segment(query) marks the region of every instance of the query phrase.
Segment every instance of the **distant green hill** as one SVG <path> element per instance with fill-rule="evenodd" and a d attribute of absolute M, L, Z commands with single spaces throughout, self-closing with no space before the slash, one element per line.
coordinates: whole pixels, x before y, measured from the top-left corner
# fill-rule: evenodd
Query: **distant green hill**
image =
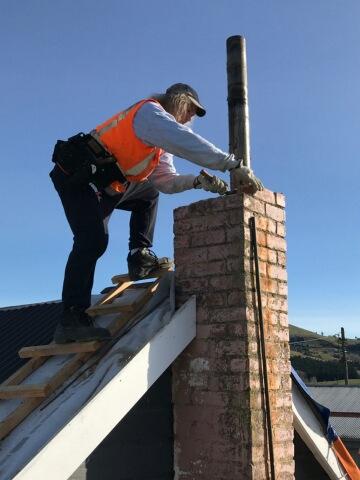
<path fill-rule="evenodd" d="M 298 371 L 305 381 L 310 382 L 336 381 L 344 378 L 344 367 L 339 339 L 334 336 L 325 336 L 290 324 L 290 339 L 291 361 L 293 367 Z M 346 345 L 348 364 L 349 378 L 356 379 L 360 378 L 360 340 L 356 339 L 347 339 Z"/>

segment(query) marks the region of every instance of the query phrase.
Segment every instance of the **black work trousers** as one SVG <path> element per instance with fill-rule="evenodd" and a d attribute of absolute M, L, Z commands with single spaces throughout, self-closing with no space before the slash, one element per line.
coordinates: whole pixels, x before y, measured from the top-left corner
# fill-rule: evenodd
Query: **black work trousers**
<path fill-rule="evenodd" d="M 110 196 L 103 192 L 99 193 L 89 184 L 78 186 L 69 185 L 69 177 L 56 165 L 49 175 L 59 195 L 69 224 L 73 234 L 73 246 L 66 265 L 62 294 L 63 308 L 76 307 L 82 309 L 88 308 L 91 303 L 91 292 L 93 284 L 96 262 L 106 250 L 108 243 L 108 230 L 107 225 L 111 214 L 115 208 L 131 211 L 129 249 L 140 248 L 152 246 L 159 194 L 157 190 L 149 184 L 146 188 L 133 186 L 130 196 L 128 192 L 115 196 Z"/>

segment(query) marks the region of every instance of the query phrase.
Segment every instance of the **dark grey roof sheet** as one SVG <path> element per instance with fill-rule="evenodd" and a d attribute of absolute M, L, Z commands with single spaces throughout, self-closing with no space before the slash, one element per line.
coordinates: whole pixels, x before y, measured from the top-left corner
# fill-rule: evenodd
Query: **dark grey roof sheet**
<path fill-rule="evenodd" d="M 334 417 L 330 416 L 330 421 L 336 432 L 342 439 L 349 440 L 360 440 L 360 418 L 338 417 Z"/>
<path fill-rule="evenodd" d="M 314 399 L 319 403 L 325 406 L 335 412 L 355 412 L 360 413 L 360 386 L 312 386 L 308 387 Z"/>
<path fill-rule="evenodd" d="M 0 308 L 0 383 L 7 379 L 10 375 L 23 365 L 28 359 L 19 359 L 18 352 L 22 347 L 27 346 L 46 344 L 52 341 L 54 331 L 60 315 L 62 307 L 61 302 L 53 302 L 38 304 L 16 307 Z"/>

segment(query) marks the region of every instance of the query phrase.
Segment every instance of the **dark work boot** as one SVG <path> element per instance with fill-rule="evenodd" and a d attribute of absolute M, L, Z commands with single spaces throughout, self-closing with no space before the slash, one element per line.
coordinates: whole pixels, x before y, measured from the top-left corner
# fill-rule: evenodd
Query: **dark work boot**
<path fill-rule="evenodd" d="M 128 264 L 129 278 L 134 281 L 142 279 L 146 277 L 150 276 L 151 273 L 156 271 L 162 268 L 168 268 L 172 267 L 173 263 L 170 259 L 166 257 L 158 258 L 155 253 L 147 248 L 142 248 L 133 253 L 129 252 L 127 259 Z"/>
<path fill-rule="evenodd" d="M 60 344 L 78 342 L 94 341 L 98 340 L 99 341 L 107 340 L 111 338 L 110 332 L 107 329 L 95 326 L 93 320 L 84 310 L 71 307 L 64 310 L 62 317 L 55 331 L 54 338 L 55 343 Z"/>

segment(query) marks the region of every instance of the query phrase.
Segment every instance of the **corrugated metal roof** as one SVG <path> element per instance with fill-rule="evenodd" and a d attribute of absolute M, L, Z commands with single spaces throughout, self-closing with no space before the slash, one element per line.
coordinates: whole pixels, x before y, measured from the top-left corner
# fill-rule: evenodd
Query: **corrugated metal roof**
<path fill-rule="evenodd" d="M 360 412 L 360 386 L 312 386 L 308 387 L 314 399 L 319 403 L 330 409 L 330 411 L 343 412 Z"/>
<path fill-rule="evenodd" d="M 27 361 L 27 359 L 20 359 L 17 352 L 24 346 L 47 344 L 52 341 L 54 331 L 60 315 L 62 307 L 61 302 L 50 302 L 48 303 L 36 304 L 17 307 L 19 308 L 11 307 L 0 309 L 0 383 L 4 381 Z"/>
<path fill-rule="evenodd" d="M 360 413 L 360 386 L 313 386 L 308 387 L 314 399 L 321 404 L 328 408 L 332 412 L 356 413 Z M 330 417 L 330 421 L 336 432 L 342 439 L 353 440 L 360 440 L 360 418 L 353 417 L 331 416 Z"/>
<path fill-rule="evenodd" d="M 332 424 L 336 432 L 342 439 L 349 440 L 360 440 L 360 418 L 338 417 L 330 417 L 331 424 Z"/>

